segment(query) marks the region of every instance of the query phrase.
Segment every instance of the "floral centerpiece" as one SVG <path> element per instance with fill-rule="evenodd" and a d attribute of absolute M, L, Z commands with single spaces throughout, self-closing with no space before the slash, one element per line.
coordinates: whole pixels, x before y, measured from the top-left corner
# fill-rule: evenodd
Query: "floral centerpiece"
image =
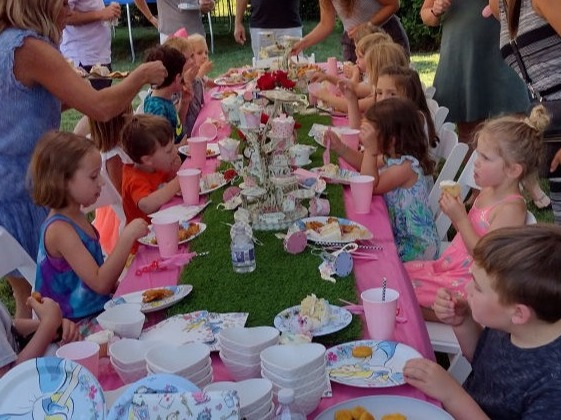
<path fill-rule="evenodd" d="M 256 83 L 258 88 L 261 90 L 272 90 L 276 88 L 292 89 L 295 87 L 296 83 L 288 78 L 288 73 L 284 71 L 280 70 L 269 72 L 265 72 L 262 76 L 258 78 Z"/>

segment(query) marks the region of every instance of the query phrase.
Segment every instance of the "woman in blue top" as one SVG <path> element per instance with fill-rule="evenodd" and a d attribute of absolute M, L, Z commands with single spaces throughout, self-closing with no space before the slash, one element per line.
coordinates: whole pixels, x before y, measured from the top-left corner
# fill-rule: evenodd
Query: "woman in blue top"
<path fill-rule="evenodd" d="M 15 237 L 32 257 L 36 257 L 40 226 L 47 214 L 47 209 L 34 205 L 25 187 L 25 176 L 32 152 L 37 141 L 47 130 L 59 128 L 62 109 L 72 107 L 95 119 L 106 120 L 119 113 L 131 103 L 138 90 L 146 83 L 160 84 L 166 75 L 166 71 L 160 62 L 147 63 L 140 66 L 121 83 L 103 91 L 96 91 L 77 74 L 58 51 L 58 46 L 69 10 L 67 0 L 3 0 L 0 4 L 0 93 L 1 100 L 0 105 L 0 205 L 0 224 Z M 16 273 L 12 273 L 8 278 L 16 296 L 16 317 L 31 316 L 25 308 L 24 302 L 30 291 L 29 285 Z"/>

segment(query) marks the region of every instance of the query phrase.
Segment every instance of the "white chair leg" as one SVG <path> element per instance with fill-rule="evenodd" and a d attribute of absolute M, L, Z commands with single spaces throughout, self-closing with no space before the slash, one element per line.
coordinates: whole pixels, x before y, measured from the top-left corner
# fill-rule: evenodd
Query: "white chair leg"
<path fill-rule="evenodd" d="M 211 53 L 214 53 L 214 37 L 211 18 L 211 13 L 209 12 L 208 11 L 207 16 L 209 25 L 209 29 L 211 40 Z"/>
<path fill-rule="evenodd" d="M 133 42 L 132 31 L 131 25 L 130 10 L 129 4 L 126 4 L 127 18 L 128 29 L 130 45 L 131 53 L 131 61 L 135 63 L 135 54 Z"/>
<path fill-rule="evenodd" d="M 450 365 L 448 371 L 461 385 L 467 378 L 472 371 L 471 365 L 465 357 L 461 353 L 457 353 L 450 358 Z"/>

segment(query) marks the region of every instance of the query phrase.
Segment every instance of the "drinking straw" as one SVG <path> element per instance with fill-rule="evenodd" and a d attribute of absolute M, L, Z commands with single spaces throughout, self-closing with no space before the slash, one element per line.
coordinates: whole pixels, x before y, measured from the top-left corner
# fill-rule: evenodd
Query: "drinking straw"
<path fill-rule="evenodd" d="M 383 277 L 382 288 L 382 301 L 386 301 L 385 300 L 386 293 L 387 281 L 386 277 Z"/>

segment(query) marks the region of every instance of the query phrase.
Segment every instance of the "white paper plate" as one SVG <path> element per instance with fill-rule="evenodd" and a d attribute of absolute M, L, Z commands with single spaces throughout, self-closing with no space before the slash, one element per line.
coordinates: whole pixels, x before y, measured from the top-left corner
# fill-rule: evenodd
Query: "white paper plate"
<path fill-rule="evenodd" d="M 331 217 L 323 216 L 318 216 L 316 217 L 310 217 L 301 219 L 295 222 L 289 229 L 287 235 L 299 231 L 303 231 L 307 233 L 308 240 L 320 243 L 326 243 L 324 242 L 343 244 L 353 242 L 357 240 L 368 240 L 373 238 L 372 232 L 364 226 L 356 222 L 342 218 L 337 218 L 340 225 L 349 225 L 356 226 L 357 234 L 352 237 L 345 237 L 344 235 L 340 241 L 327 240 L 323 239 L 316 231 L 306 230 L 306 222 L 319 222 L 325 225 Z"/>
<path fill-rule="evenodd" d="M 209 158 L 215 157 L 219 155 L 220 153 L 219 148 L 217 143 L 208 143 L 207 146 L 207 150 L 206 157 Z M 178 151 L 182 154 L 190 157 L 189 145 L 179 146 Z"/>
<path fill-rule="evenodd" d="M 106 408 L 103 391 L 99 383 L 92 373 L 78 364 L 70 360 L 53 357 L 43 357 L 29 360 L 11 369 L 0 381 L 0 417 L 12 418 L 16 417 L 42 419 L 50 415 L 57 418 L 87 419 L 96 418 L 103 419 Z"/>
<path fill-rule="evenodd" d="M 180 221 L 180 228 L 187 229 L 190 223 L 193 223 L 199 225 L 199 232 L 196 234 L 184 240 L 179 241 L 179 244 L 183 244 L 188 242 L 194 239 L 203 233 L 206 229 L 206 224 L 202 223 L 185 221 Z M 149 225 L 150 233 L 147 235 L 138 239 L 138 242 L 146 246 L 153 247 L 158 247 L 157 243 L 155 243 L 155 234 L 153 230 L 151 225 Z"/>
<path fill-rule="evenodd" d="M 129 293 L 121 296 L 115 297 L 109 301 L 104 306 L 104 310 L 125 303 L 137 303 L 141 304 L 141 311 L 144 313 L 148 313 L 160 310 L 171 306 L 185 297 L 192 291 L 193 287 L 192 285 L 180 285 L 176 286 L 167 286 L 163 288 L 173 291 L 173 295 L 163 299 L 142 304 L 143 294 L 148 289 L 136 292 Z"/>
<path fill-rule="evenodd" d="M 191 382 L 184 378 L 176 375 L 166 374 L 155 374 L 144 378 L 130 385 L 120 396 L 112 406 L 107 416 L 107 420 L 121 420 L 128 415 L 129 408 L 132 403 L 134 394 L 138 392 L 168 393 L 189 392 L 199 391 L 199 388 Z"/>
<path fill-rule="evenodd" d="M 327 365 L 326 369 L 331 381 L 355 387 L 366 388 L 381 388 L 398 386 L 404 384 L 403 369 L 405 362 L 414 358 L 422 358 L 421 354 L 416 350 L 404 344 L 390 341 L 360 340 L 338 345 L 328 349 L 326 353 Z M 358 346 L 368 346 L 374 351 L 371 356 L 362 358 L 352 356 L 352 349 Z"/>
<path fill-rule="evenodd" d="M 199 195 L 205 195 L 210 193 L 216 190 L 221 188 L 227 184 L 228 184 L 228 181 L 224 179 L 223 175 L 218 183 L 210 188 L 206 189 L 204 187 L 204 180 L 201 179 L 200 186 L 200 191 Z M 207 174 L 210 175 L 212 174 Z"/>
<path fill-rule="evenodd" d="M 333 406 L 325 410 L 314 418 L 317 420 L 333 420 L 337 411 L 344 409 L 353 409 L 354 407 L 361 406 L 373 415 L 377 419 L 381 419 L 385 415 L 397 413 L 401 414 L 409 420 L 453 420 L 452 416 L 442 409 L 428 402 L 413 398 L 400 396 L 379 395 L 356 398 L 346 401 Z"/>
<path fill-rule="evenodd" d="M 215 78 L 214 83 L 219 86 L 239 86 L 247 84 L 250 81 L 243 78 L 238 80 L 239 79 L 234 79 L 227 77 L 220 77 L 216 79 Z"/>
<path fill-rule="evenodd" d="M 347 117 L 347 114 L 343 112 L 334 110 L 330 107 L 318 106 L 320 105 L 316 106 L 317 109 L 323 112 L 329 113 L 331 116 L 336 117 Z"/>
<path fill-rule="evenodd" d="M 352 320 L 352 314 L 347 309 L 334 305 L 330 305 L 331 311 L 328 323 L 321 327 L 310 331 L 313 336 L 321 336 L 333 333 L 341 330 L 349 325 Z M 275 316 L 274 321 L 274 327 L 283 332 L 300 333 L 301 331 L 299 327 L 298 317 L 300 310 L 300 305 L 298 305 L 285 309 Z"/>

